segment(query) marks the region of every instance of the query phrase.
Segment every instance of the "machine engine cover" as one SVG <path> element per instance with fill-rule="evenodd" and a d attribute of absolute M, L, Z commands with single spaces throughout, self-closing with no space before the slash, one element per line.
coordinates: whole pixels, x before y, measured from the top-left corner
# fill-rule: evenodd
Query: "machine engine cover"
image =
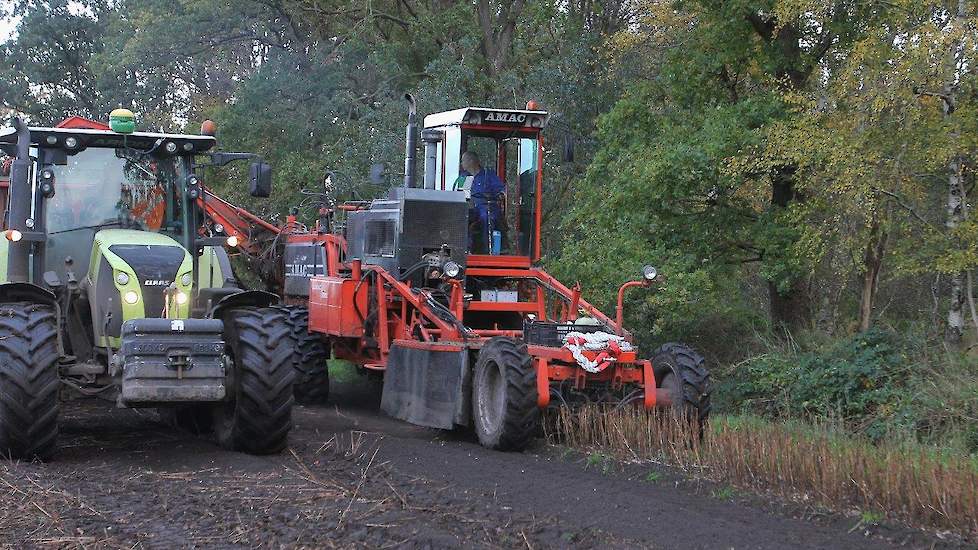
<path fill-rule="evenodd" d="M 462 346 L 442 344 L 434 344 L 426 349 L 395 343 L 391 348 L 385 373 L 381 405 L 382 410 L 393 417 L 421 426 L 445 429 L 450 429 L 455 425 L 467 425 L 469 421 L 471 379 L 468 364 L 468 351 Z"/>
<path fill-rule="evenodd" d="M 349 213 L 347 225 L 348 259 L 360 259 L 364 264 L 377 265 L 394 274 L 400 275 L 420 261 L 425 254 L 439 250 L 443 245 L 447 245 L 451 259 L 464 268 L 466 264 L 468 240 L 468 205 L 462 192 L 429 189 L 396 187 L 391 190 L 388 198 L 374 200 L 368 209 Z M 423 270 L 410 279 L 417 287 L 422 283 Z"/>
<path fill-rule="evenodd" d="M 224 358 L 223 321 L 211 319 L 147 319 L 128 320 L 122 325 L 121 342 L 115 365 L 122 368 L 122 378 L 120 400 L 123 405 L 145 405 L 156 403 L 221 401 L 226 395 Z"/>

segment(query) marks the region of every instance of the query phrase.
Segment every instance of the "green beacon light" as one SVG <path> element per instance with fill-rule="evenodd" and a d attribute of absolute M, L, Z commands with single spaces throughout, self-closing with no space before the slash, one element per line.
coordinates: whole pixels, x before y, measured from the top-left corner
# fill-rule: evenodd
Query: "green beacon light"
<path fill-rule="evenodd" d="M 109 118 L 109 124 L 111 129 L 115 132 L 121 134 L 130 134 L 134 132 L 135 128 L 135 116 L 132 111 L 124 108 L 119 108 L 111 111 Z"/>

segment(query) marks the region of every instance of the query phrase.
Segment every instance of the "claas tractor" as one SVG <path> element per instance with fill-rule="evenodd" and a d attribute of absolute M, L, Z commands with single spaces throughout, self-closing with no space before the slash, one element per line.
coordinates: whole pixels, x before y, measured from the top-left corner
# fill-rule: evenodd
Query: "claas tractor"
<path fill-rule="evenodd" d="M 426 116 L 420 133 L 413 98 L 406 95 L 409 104 L 404 182 L 380 199 L 323 204 L 314 230 L 290 232 L 285 239 L 285 300 L 308 305 L 308 332 L 299 337 L 307 349 L 319 348 L 302 370 L 325 377 L 320 357 L 329 352 L 383 378 L 381 408 L 390 415 L 418 425 L 444 429 L 472 426 L 482 446 L 502 450 L 523 450 L 539 432 L 544 408 L 592 403 L 670 409 L 695 422 L 701 431 L 710 409 L 710 379 L 703 358 L 688 346 L 667 343 L 649 355 L 642 355 L 623 325 L 622 297 L 628 288 L 653 286 L 658 273 L 650 266 L 620 288 L 615 318 L 611 318 L 583 298 L 580 287 L 563 284 L 540 267 L 542 210 L 545 194 L 543 133 L 550 115 L 531 104 L 525 109 L 465 108 Z M 423 177 L 415 176 L 419 133 L 423 146 Z M 478 174 L 465 171 L 475 157 L 483 162 Z M 503 186 L 488 186 L 490 171 Z"/>
<path fill-rule="evenodd" d="M 17 458 L 49 458 L 55 453 L 61 397 L 100 397 L 126 408 L 153 407 L 180 427 L 212 432 L 224 448 L 259 454 L 282 450 L 291 426 L 293 343 L 275 294 L 243 289 L 234 275 L 226 248 L 238 237 L 205 230 L 206 202 L 202 180 L 205 169 L 251 158 L 250 194 L 267 198 L 271 183 L 271 169 L 254 154 L 215 152 L 214 136 L 135 132 L 132 112 L 115 110 L 107 125 L 74 117 L 55 127 L 29 127 L 17 119 L 0 131 L 0 148 L 8 156 L 0 196 L 6 207 L 0 244 L 0 455 Z"/>

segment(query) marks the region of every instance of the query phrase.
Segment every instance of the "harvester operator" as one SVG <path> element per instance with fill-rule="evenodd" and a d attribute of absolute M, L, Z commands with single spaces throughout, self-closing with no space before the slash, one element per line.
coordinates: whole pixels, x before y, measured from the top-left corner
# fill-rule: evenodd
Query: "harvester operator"
<path fill-rule="evenodd" d="M 505 222 L 502 212 L 502 204 L 505 198 L 506 186 L 493 171 L 483 167 L 478 154 L 472 151 L 467 151 L 462 154 L 460 161 L 462 172 L 456 182 L 455 189 L 467 191 L 470 199 L 469 222 L 469 248 L 471 253 L 500 253 L 506 234 Z M 494 239 L 493 233 L 499 231 L 498 239 Z M 500 243 L 494 246 L 494 242 Z"/>

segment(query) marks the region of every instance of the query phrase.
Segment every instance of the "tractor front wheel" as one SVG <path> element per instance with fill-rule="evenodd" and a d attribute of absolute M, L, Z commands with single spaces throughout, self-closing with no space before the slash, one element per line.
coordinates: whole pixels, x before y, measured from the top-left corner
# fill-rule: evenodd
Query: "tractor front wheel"
<path fill-rule="evenodd" d="M 541 416 L 537 403 L 535 370 L 525 343 L 506 337 L 497 337 L 490 340 L 480 351 L 474 370 L 472 394 L 473 414 L 475 431 L 481 444 L 487 448 L 505 451 L 521 451 L 527 447 L 540 428 Z"/>
<path fill-rule="evenodd" d="M 0 454 L 5 458 L 46 460 L 55 452 L 58 430 L 59 400 L 58 392 L 60 384 L 57 369 L 58 356 L 57 325 L 53 309 L 49 306 L 31 303 L 10 303 L 0 305 Z"/>
<path fill-rule="evenodd" d="M 270 308 L 243 308 L 231 311 L 224 317 L 226 342 L 230 350 L 233 364 L 229 369 L 227 388 L 228 396 L 226 401 L 216 406 L 213 427 L 218 443 L 227 449 L 257 454 L 269 454 L 278 452 L 285 448 L 290 429 L 293 400 L 292 386 L 294 377 L 292 360 L 293 344 L 283 312 Z"/>
<path fill-rule="evenodd" d="M 296 401 L 305 404 L 324 403 L 329 395 L 329 378 L 326 361 L 330 358 L 330 347 L 319 334 L 311 334 L 308 329 L 308 308 L 301 306 L 277 306 L 274 308 L 283 312 L 294 344 L 293 363 L 295 371 L 295 379 L 293 388 Z"/>
<path fill-rule="evenodd" d="M 653 358 L 653 368 L 658 387 L 665 389 L 669 392 L 673 405 L 673 409 L 682 414 L 688 420 L 694 422 L 698 437 L 702 439 L 711 406 L 711 392 L 710 373 L 706 367 L 704 358 L 691 348 L 682 344 L 668 342 L 656 351 Z"/>

